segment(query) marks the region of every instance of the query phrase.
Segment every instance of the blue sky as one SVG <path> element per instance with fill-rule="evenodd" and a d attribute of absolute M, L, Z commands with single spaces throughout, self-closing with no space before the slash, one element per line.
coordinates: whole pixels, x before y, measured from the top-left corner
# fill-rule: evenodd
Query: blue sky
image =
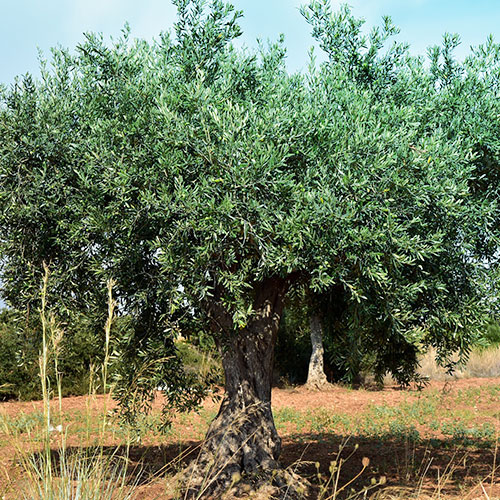
<path fill-rule="evenodd" d="M 3 1 L 0 20 L 0 82 L 10 84 L 15 76 L 27 72 L 37 74 L 37 46 L 47 54 L 50 47 L 60 44 L 72 48 L 82 39 L 82 33 L 86 31 L 99 31 L 108 36 L 119 36 L 120 30 L 126 21 L 130 23 L 133 36 L 150 39 L 171 26 L 175 16 L 175 9 L 168 0 L 29 0 Z M 460 33 L 463 43 L 457 53 L 461 58 L 467 53 L 471 44 L 482 43 L 491 32 L 500 43 L 500 0 L 362 0 L 350 0 L 350 4 L 356 16 L 365 18 L 368 26 L 378 23 L 382 15 L 389 14 L 401 29 L 400 39 L 407 41 L 411 44 L 413 53 L 425 53 L 426 47 L 440 42 L 443 33 L 447 31 Z M 306 66 L 308 50 L 312 43 L 307 25 L 297 10 L 304 0 L 233 0 L 236 7 L 244 11 L 245 17 L 241 23 L 245 33 L 241 43 L 254 47 L 257 36 L 263 39 L 276 39 L 281 32 L 285 33 L 288 50 L 288 66 L 292 71 Z M 341 0 L 331 0 L 334 6 L 339 5 Z"/>

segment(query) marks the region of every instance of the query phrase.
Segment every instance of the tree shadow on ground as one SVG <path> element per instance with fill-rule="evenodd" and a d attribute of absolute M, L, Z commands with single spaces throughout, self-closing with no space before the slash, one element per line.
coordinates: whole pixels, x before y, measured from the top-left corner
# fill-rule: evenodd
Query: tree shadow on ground
<path fill-rule="evenodd" d="M 334 472 L 331 485 L 338 475 L 338 488 L 348 485 L 343 491 L 347 497 L 351 489 L 358 491 L 382 480 L 384 484 L 373 489 L 370 494 L 377 490 L 388 490 L 406 492 L 403 498 L 442 495 L 460 495 L 477 487 L 477 494 L 481 494 L 480 480 L 489 485 L 494 464 L 497 477 L 500 471 L 498 467 L 499 457 L 495 458 L 495 442 L 486 440 L 467 441 L 450 438 L 446 439 L 416 439 L 410 436 L 359 437 L 339 435 L 332 433 L 308 433 L 288 436 L 284 441 L 281 459 L 283 465 L 291 467 L 314 484 L 325 484 Z M 369 458 L 369 465 L 363 470 L 363 457 Z M 500 491 L 500 480 L 496 479 L 495 487 Z"/>
<path fill-rule="evenodd" d="M 197 457 L 201 445 L 201 441 L 186 441 L 173 444 L 145 445 L 121 445 L 89 446 L 85 447 L 79 446 L 69 446 L 64 449 L 64 457 L 67 463 L 71 463 L 71 458 L 87 459 L 91 462 L 99 456 L 106 462 L 117 465 L 126 463 L 126 470 L 127 484 L 145 484 L 155 477 L 173 475 L 181 470 Z M 51 455 L 50 459 L 54 475 L 59 474 L 63 451 L 59 448 L 51 450 Z M 40 459 L 44 459 L 45 451 L 33 453 L 35 463 Z"/>
<path fill-rule="evenodd" d="M 332 433 L 303 433 L 284 437 L 280 462 L 285 468 L 290 468 L 310 481 L 314 487 L 310 499 L 317 498 L 321 485 L 326 485 L 331 476 L 327 497 L 333 493 L 333 484 L 337 482 L 337 488 L 347 486 L 337 498 L 342 499 L 352 495 L 352 490 L 358 492 L 385 477 L 385 484 L 373 487 L 366 498 L 377 491 L 397 491 L 401 498 L 433 496 L 437 494 L 459 496 L 477 487 L 477 495 L 481 494 L 480 480 L 489 486 L 495 457 L 495 443 L 482 440 L 474 442 L 460 442 L 455 439 L 424 440 L 398 436 L 370 437 L 359 437 L 340 435 Z M 75 454 L 92 457 L 100 449 L 104 456 L 112 460 L 127 462 L 127 478 L 129 484 L 146 484 L 154 478 L 171 477 L 186 467 L 191 461 L 196 459 L 201 443 L 197 441 L 186 441 L 173 444 L 91 447 L 86 448 L 70 447 L 66 450 L 66 458 Z M 60 452 L 52 450 L 54 470 L 57 475 Z M 500 493 L 500 480 L 496 479 L 494 491 Z M 363 470 L 363 457 L 369 458 L 369 465 Z M 332 462 L 340 467 L 337 478 L 337 469 L 332 468 Z M 497 466 L 496 477 L 500 477 L 500 471 Z M 378 498 L 389 498 L 382 495 Z M 496 463 L 500 462 L 497 456 Z"/>

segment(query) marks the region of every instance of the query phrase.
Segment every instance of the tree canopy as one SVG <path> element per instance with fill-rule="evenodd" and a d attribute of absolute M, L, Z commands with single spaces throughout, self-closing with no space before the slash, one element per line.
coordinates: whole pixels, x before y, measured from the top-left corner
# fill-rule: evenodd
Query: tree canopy
<path fill-rule="evenodd" d="M 417 349 L 433 344 L 444 362 L 452 351 L 466 352 L 485 314 L 497 305 L 498 205 L 500 142 L 500 46 L 489 39 L 461 63 L 452 56 L 459 37 L 445 34 L 442 46 L 429 49 L 429 59 L 411 56 L 406 46 L 389 40 L 397 31 L 388 18 L 367 35 L 346 6 L 332 14 L 327 0 L 315 0 L 301 10 L 328 59 L 320 65 L 311 60 L 308 72 L 288 74 L 283 39 L 253 52 L 234 48 L 241 13 L 219 0 L 176 0 L 178 18 L 173 33 L 163 33 L 155 43 L 131 39 L 126 27 L 121 38 L 108 44 L 101 35 L 89 34 L 75 50 L 53 49 L 51 62 L 42 61 L 41 79 L 26 75 L 0 94 L 0 244 L 5 299 L 18 307 L 36 306 L 43 261 L 52 269 L 50 300 L 62 316 L 76 310 L 101 318 L 105 310 L 105 281 L 113 277 L 120 311 L 130 317 L 133 325 L 120 341 L 122 400 L 127 403 L 127 387 L 134 379 L 150 397 L 160 381 L 168 382 L 169 403 L 185 409 L 198 402 L 204 391 L 178 391 L 194 382 L 182 372 L 172 341 L 172 329 L 185 319 L 195 320 L 212 335 L 222 354 L 226 377 L 226 397 L 208 436 L 216 441 L 221 426 L 237 420 L 236 413 L 256 402 L 259 412 L 251 429 L 242 422 L 226 441 L 247 458 L 231 462 L 215 482 L 229 484 L 236 470 L 275 469 L 280 448 L 269 407 L 273 347 L 286 296 L 303 291 L 322 295 L 341 290 L 351 323 L 374 348 L 381 371 L 388 369 L 403 379 L 415 366 Z M 157 360 L 159 368 L 147 376 L 133 376 L 143 363 Z M 250 447 L 239 445 L 253 435 Z"/>

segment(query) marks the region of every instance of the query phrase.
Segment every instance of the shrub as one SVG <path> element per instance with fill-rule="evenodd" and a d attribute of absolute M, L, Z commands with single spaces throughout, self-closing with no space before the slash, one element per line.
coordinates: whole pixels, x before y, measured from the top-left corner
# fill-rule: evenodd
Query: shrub
<path fill-rule="evenodd" d="M 14 311 L 6 310 L 0 311 L 0 400 L 5 400 L 13 398 L 21 398 L 23 393 L 30 393 L 32 385 L 30 379 L 32 375 L 36 377 L 36 373 L 30 374 L 26 367 L 26 358 L 30 358 L 32 349 L 28 352 L 22 348 L 28 349 L 30 346 L 28 342 L 24 343 L 22 337 L 19 333 L 16 323 L 16 315 Z"/>
<path fill-rule="evenodd" d="M 495 346 L 500 345 L 500 323 L 495 320 L 491 320 L 486 327 L 483 336 L 483 338 L 489 346 Z"/>
<path fill-rule="evenodd" d="M 38 374 L 39 366 L 39 356 L 42 346 L 41 329 L 38 318 L 31 318 L 27 315 L 15 310 L 7 309 L 0 312 L 0 400 L 6 400 L 16 398 L 22 400 L 40 399 L 41 395 L 40 379 Z M 62 395 L 81 395 L 88 393 L 91 375 L 91 365 L 101 362 L 103 340 L 102 335 L 87 318 L 80 316 L 63 325 L 65 332 L 59 348 L 59 369 L 63 376 Z M 55 388 L 55 374 L 53 370 L 48 374 L 51 386 Z"/>

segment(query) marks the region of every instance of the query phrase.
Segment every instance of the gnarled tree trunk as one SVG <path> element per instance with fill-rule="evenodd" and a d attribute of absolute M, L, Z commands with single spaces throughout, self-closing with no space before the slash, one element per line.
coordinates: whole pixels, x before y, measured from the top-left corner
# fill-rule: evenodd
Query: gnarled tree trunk
<path fill-rule="evenodd" d="M 310 335 L 312 348 L 312 352 L 309 364 L 308 376 L 306 384 L 307 387 L 314 390 L 320 390 L 329 386 L 326 375 L 324 371 L 324 360 L 323 333 L 321 319 L 318 314 L 312 314 L 310 318 Z"/>
<path fill-rule="evenodd" d="M 220 346 L 225 374 L 225 394 L 218 415 L 211 424 L 198 457 L 190 466 L 185 474 L 184 487 L 190 497 L 220 498 L 225 491 L 237 495 L 264 487 L 272 490 L 273 497 L 279 497 L 298 498 L 305 483 L 281 469 L 277 461 L 281 450 L 281 442 L 275 427 L 271 407 L 271 389 L 274 348 L 287 285 L 285 280 L 274 278 L 263 281 L 255 290 L 254 308 L 255 314 L 247 326 L 239 331 L 235 331 L 232 320 L 219 302 L 213 301 L 210 306 L 210 313 L 215 324 L 225 332 Z"/>

